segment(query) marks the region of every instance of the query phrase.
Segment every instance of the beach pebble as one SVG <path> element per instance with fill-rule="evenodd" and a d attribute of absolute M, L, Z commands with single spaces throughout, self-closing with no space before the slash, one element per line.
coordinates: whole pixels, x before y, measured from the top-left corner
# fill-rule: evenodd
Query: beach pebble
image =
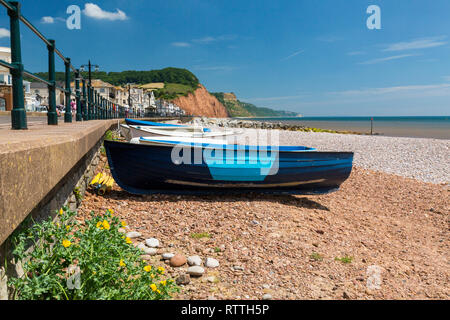
<path fill-rule="evenodd" d="M 179 285 L 185 285 L 190 283 L 190 275 L 188 274 L 183 274 L 179 276 L 176 280 L 176 284 Z"/>
<path fill-rule="evenodd" d="M 272 299 L 272 295 L 271 295 L 267 293 L 268 294 L 264 294 L 262 298 L 262 300 L 271 300 Z"/>
<path fill-rule="evenodd" d="M 191 266 L 201 266 L 202 264 L 202 259 L 197 255 L 193 256 L 189 256 L 187 259 L 187 263 Z"/>
<path fill-rule="evenodd" d="M 139 232 L 135 231 L 131 231 L 131 232 L 126 233 L 126 237 L 130 238 L 131 239 L 140 237 L 143 235 Z"/>
<path fill-rule="evenodd" d="M 155 238 L 150 238 L 145 240 L 146 245 L 152 248 L 160 247 L 159 246 L 159 240 Z"/>
<path fill-rule="evenodd" d="M 145 247 L 143 251 L 147 254 L 153 256 L 157 254 L 157 249 L 153 248 L 151 248 Z"/>
<path fill-rule="evenodd" d="M 238 271 L 242 271 L 245 269 L 243 267 L 239 266 L 233 266 L 233 268 L 232 266 L 233 270 Z"/>
<path fill-rule="evenodd" d="M 219 266 L 219 261 L 213 258 L 206 258 L 205 262 L 205 266 L 209 268 L 215 268 Z"/>
<path fill-rule="evenodd" d="M 201 276 L 203 275 L 205 271 L 204 268 L 203 268 L 199 266 L 192 266 L 187 269 L 187 273 L 192 276 Z"/>
<path fill-rule="evenodd" d="M 175 254 L 170 260 L 170 265 L 173 267 L 179 267 L 185 264 L 187 260 L 186 260 L 185 256 L 184 256 L 180 254 Z"/>
<path fill-rule="evenodd" d="M 206 280 L 211 283 L 215 283 L 219 282 L 219 279 L 217 277 L 213 276 L 208 276 Z"/>
<path fill-rule="evenodd" d="M 172 253 L 163 253 L 162 255 L 162 259 L 165 260 L 169 260 L 176 255 Z"/>

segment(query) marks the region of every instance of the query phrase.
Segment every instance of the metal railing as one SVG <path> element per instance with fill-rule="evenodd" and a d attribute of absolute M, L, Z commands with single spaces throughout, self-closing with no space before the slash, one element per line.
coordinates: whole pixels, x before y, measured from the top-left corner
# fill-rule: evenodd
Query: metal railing
<path fill-rule="evenodd" d="M 12 76 L 12 88 L 13 104 L 11 112 L 11 119 L 12 129 L 27 129 L 27 125 L 26 112 L 24 104 L 23 75 L 27 76 L 33 79 L 47 84 L 49 90 L 47 120 L 49 125 L 58 125 L 58 117 L 56 109 L 56 88 L 65 93 L 65 109 L 64 122 L 72 123 L 71 96 L 75 96 L 76 102 L 76 121 L 83 121 L 98 119 L 108 119 L 140 116 L 132 111 L 129 114 L 125 107 L 101 96 L 89 82 L 81 76 L 80 70 L 73 66 L 70 58 L 64 56 L 55 46 L 55 40 L 48 39 L 22 15 L 20 11 L 21 7 L 20 3 L 16 1 L 8 1 L 0 0 L 0 4 L 6 8 L 10 19 L 11 63 L 0 60 L 0 65 L 9 69 Z M 46 44 L 48 51 L 48 70 L 49 80 L 44 79 L 24 69 L 24 65 L 22 64 L 20 26 L 20 20 L 25 25 Z M 58 87 L 56 84 L 55 53 L 63 60 L 65 67 L 65 88 Z M 71 89 L 71 69 L 74 73 L 75 77 L 75 94 Z M 80 89 L 80 81 L 82 84 L 82 89 Z"/>

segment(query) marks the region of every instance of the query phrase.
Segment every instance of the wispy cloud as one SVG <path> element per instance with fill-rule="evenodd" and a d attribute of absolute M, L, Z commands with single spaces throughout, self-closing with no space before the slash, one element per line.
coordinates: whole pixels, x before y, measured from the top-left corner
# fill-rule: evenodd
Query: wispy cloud
<path fill-rule="evenodd" d="M 109 12 L 102 9 L 97 5 L 93 3 L 86 3 L 83 12 L 86 16 L 96 19 L 101 20 L 108 20 L 112 21 L 117 20 L 124 20 L 128 19 L 127 15 L 121 10 L 116 8 L 116 12 Z"/>
<path fill-rule="evenodd" d="M 56 21 L 55 20 L 53 17 L 49 16 L 45 16 L 41 18 L 41 22 L 47 24 L 52 24 Z"/>
<path fill-rule="evenodd" d="M 172 42 L 171 45 L 177 47 L 190 47 L 191 45 L 190 43 L 186 42 Z"/>
<path fill-rule="evenodd" d="M 201 38 L 193 39 L 192 42 L 203 44 L 207 44 L 215 42 L 224 41 L 228 41 L 236 39 L 238 37 L 235 35 L 222 35 L 218 36 L 214 36 L 216 37 L 210 36 L 206 36 Z"/>
<path fill-rule="evenodd" d="M 401 59 L 413 56 L 417 56 L 419 54 L 402 54 L 404 55 L 399 55 L 386 57 L 382 58 L 374 59 L 363 62 L 358 63 L 358 64 L 367 65 L 380 63 L 388 61 Z"/>
<path fill-rule="evenodd" d="M 446 95 L 450 94 L 450 83 L 440 83 L 442 84 L 424 85 L 416 85 L 398 86 L 375 88 L 371 88 L 356 90 L 351 90 L 335 92 L 328 92 L 330 94 L 349 97 L 364 96 L 372 96 L 389 95 L 403 93 L 411 93 L 417 95 Z"/>
<path fill-rule="evenodd" d="M 450 81 L 450 75 L 448 76 L 443 76 L 442 78 L 446 81 Z"/>
<path fill-rule="evenodd" d="M 299 50 L 286 57 L 282 59 L 282 61 L 287 60 L 300 54 L 304 52 L 304 50 Z"/>
<path fill-rule="evenodd" d="M 48 24 L 52 24 L 56 22 L 57 21 L 65 21 L 65 19 L 60 17 L 53 17 L 49 16 L 45 16 L 41 18 L 41 23 Z"/>
<path fill-rule="evenodd" d="M 0 28 L 0 38 L 10 37 L 10 32 L 9 30 L 4 28 Z"/>
<path fill-rule="evenodd" d="M 386 47 L 383 51 L 387 52 L 398 51 L 410 50 L 419 49 L 429 48 L 441 46 L 447 44 L 447 41 L 443 41 L 447 36 L 439 36 L 441 37 L 436 37 L 417 39 L 411 41 L 394 43 Z"/>

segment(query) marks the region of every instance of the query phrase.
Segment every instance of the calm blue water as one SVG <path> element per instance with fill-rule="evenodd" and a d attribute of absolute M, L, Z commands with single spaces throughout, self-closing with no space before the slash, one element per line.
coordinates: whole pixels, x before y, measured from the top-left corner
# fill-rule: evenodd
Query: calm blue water
<path fill-rule="evenodd" d="M 450 139 L 450 116 L 422 116 L 420 117 L 373 117 L 373 132 L 381 135 L 390 136 L 419 137 L 445 139 Z M 353 131 L 364 133 L 370 133 L 371 127 L 371 117 L 300 117 L 294 118 L 285 117 L 281 118 L 251 118 L 247 120 L 253 120 L 273 122 L 281 122 L 291 124 L 297 124 L 324 129 Z"/>

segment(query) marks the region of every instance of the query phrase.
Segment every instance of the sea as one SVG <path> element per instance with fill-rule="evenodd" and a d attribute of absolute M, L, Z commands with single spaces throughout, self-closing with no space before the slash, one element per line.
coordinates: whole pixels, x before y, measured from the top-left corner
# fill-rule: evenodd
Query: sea
<path fill-rule="evenodd" d="M 245 118 L 245 120 L 249 120 L 273 122 L 279 122 L 289 124 L 302 125 L 316 128 L 341 131 L 349 131 L 367 134 L 370 134 L 371 129 L 373 134 L 385 136 L 410 137 L 445 139 L 450 139 L 450 116 L 404 116 L 388 117 L 381 116 L 377 117 L 284 117 L 262 118 Z"/>

